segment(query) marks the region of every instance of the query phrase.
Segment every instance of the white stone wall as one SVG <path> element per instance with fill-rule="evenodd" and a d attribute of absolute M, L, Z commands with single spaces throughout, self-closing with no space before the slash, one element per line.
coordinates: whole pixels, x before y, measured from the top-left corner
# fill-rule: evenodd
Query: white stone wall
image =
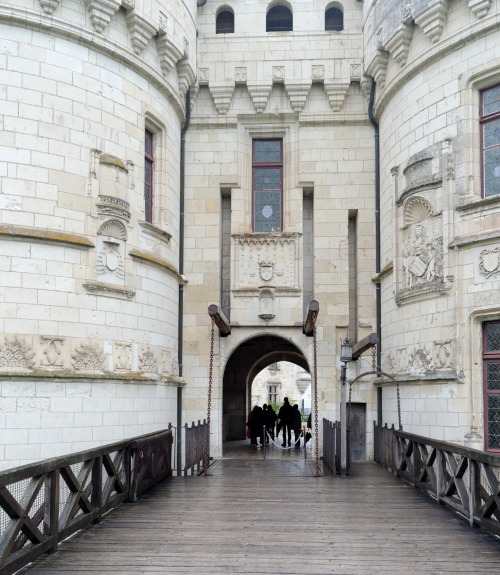
<path fill-rule="evenodd" d="M 0 267 L 0 382 L 2 386 L 1 424 L 4 468 L 165 427 L 174 420 L 177 387 L 185 382 L 179 378 L 177 337 L 179 285 L 185 281 L 179 274 L 179 227 L 180 133 L 184 118 L 185 93 L 196 75 L 195 1 L 169 7 L 154 1 L 124 3 L 75 0 L 3 2 L 0 17 L 0 129 Z M 152 223 L 144 222 L 144 129 L 154 132 L 154 194 Z"/>
<path fill-rule="evenodd" d="M 498 2 L 468 3 L 408 3 L 400 7 L 395 2 L 385 1 L 366 6 L 365 44 L 366 70 L 377 78 L 376 113 L 380 123 L 381 147 L 382 229 L 383 369 L 397 376 L 401 384 L 402 421 L 404 429 L 427 436 L 484 448 L 481 355 L 481 321 L 498 318 L 498 273 L 487 278 L 480 273 L 480 254 L 498 247 L 498 199 L 481 201 L 479 118 L 479 90 L 500 81 L 499 55 L 495 39 L 498 34 Z M 384 388 L 384 414 L 396 414 L 395 388 Z"/>

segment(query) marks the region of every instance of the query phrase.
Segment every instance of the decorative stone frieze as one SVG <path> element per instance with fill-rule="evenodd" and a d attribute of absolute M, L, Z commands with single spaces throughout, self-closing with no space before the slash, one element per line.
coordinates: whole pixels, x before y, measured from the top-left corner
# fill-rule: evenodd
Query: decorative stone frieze
<path fill-rule="evenodd" d="M 119 342 L 114 342 L 113 349 L 113 357 L 114 371 L 121 372 L 131 372 L 133 369 L 133 348 L 131 343 Z"/>
<path fill-rule="evenodd" d="M 350 84 L 349 82 L 335 81 L 325 81 L 324 86 L 325 93 L 327 94 L 332 111 L 336 112 L 340 110 L 344 103 Z"/>
<path fill-rule="evenodd" d="M 246 84 L 247 80 L 247 68 L 245 67 L 235 67 L 235 83 L 238 84 Z"/>
<path fill-rule="evenodd" d="M 483 18 L 488 12 L 492 4 L 492 0 L 468 0 L 468 5 L 470 9 L 474 14 L 479 19 Z"/>
<path fill-rule="evenodd" d="M 208 85 L 210 76 L 209 72 L 209 68 L 199 68 L 198 71 L 198 82 L 200 86 Z"/>
<path fill-rule="evenodd" d="M 234 84 L 220 83 L 215 82 L 209 84 L 209 89 L 213 98 L 215 107 L 219 115 L 220 114 L 226 114 L 229 109 L 234 91 Z"/>
<path fill-rule="evenodd" d="M 142 16 L 134 9 L 127 12 L 126 17 L 127 26 L 130 34 L 133 47 L 136 54 L 140 54 L 148 44 L 151 39 L 158 31 L 156 27 L 150 23 L 150 20 Z"/>
<path fill-rule="evenodd" d="M 479 274 L 487 279 L 494 278 L 500 275 L 500 246 L 496 246 L 495 248 L 491 249 L 484 249 L 480 251 L 479 258 Z"/>
<path fill-rule="evenodd" d="M 183 53 L 181 49 L 172 42 L 168 34 L 160 30 L 156 40 L 157 48 L 160 64 L 163 74 L 167 75 L 183 57 Z"/>
<path fill-rule="evenodd" d="M 324 65 L 313 65 L 312 68 L 312 81 L 315 82 L 320 82 L 324 81 L 325 73 L 324 69 Z"/>
<path fill-rule="evenodd" d="M 71 355 L 73 361 L 72 363 L 74 371 L 104 371 L 104 364 L 105 356 L 98 342 L 84 341 L 74 351 Z"/>
<path fill-rule="evenodd" d="M 409 49 L 413 34 L 413 30 L 412 26 L 402 23 L 391 38 L 385 42 L 385 49 L 390 53 L 396 62 L 403 67 L 406 62 L 409 51 Z"/>
<path fill-rule="evenodd" d="M 399 346 L 383 353 L 383 363 L 386 370 L 395 375 L 428 375 L 443 372 L 449 375 L 453 368 L 453 352 L 452 339 L 446 340 L 437 340 L 423 344 L 421 343 L 413 345 L 403 346 Z"/>
<path fill-rule="evenodd" d="M 285 88 L 289 98 L 292 109 L 296 112 L 301 112 L 307 100 L 307 97 L 311 88 L 312 83 L 309 81 L 304 81 L 300 82 L 285 82 Z"/>
<path fill-rule="evenodd" d="M 272 75 L 273 83 L 284 83 L 285 77 L 285 67 L 283 66 L 273 66 L 272 71 Z"/>
<path fill-rule="evenodd" d="M 39 0 L 40 4 L 45 12 L 48 14 L 52 14 L 59 4 L 61 0 Z"/>
<path fill-rule="evenodd" d="M 97 282 L 88 282 L 83 284 L 83 288 L 88 292 L 92 294 L 97 295 L 109 297 L 115 297 L 123 299 L 132 299 L 135 295 L 136 291 L 122 287 L 109 284 L 105 284 Z"/>
<path fill-rule="evenodd" d="M 298 235 L 292 233 L 284 234 L 238 234 L 233 236 L 235 243 L 235 258 L 239 263 L 235 275 L 234 290 L 253 290 L 257 293 L 260 288 L 266 287 L 296 289 L 298 284 L 298 274 L 297 247 Z"/>
<path fill-rule="evenodd" d="M 62 353 L 62 349 L 64 345 L 65 338 L 53 336 L 40 336 L 40 343 L 42 346 L 42 354 L 40 362 L 40 367 L 43 369 L 64 369 L 64 358 Z"/>
<path fill-rule="evenodd" d="M 156 374 L 158 370 L 157 362 L 156 357 L 153 351 L 150 347 L 142 348 L 139 358 L 139 367 L 140 371 L 145 373 Z"/>
<path fill-rule="evenodd" d="M 268 103 L 269 96 L 271 92 L 272 85 L 262 82 L 264 83 L 247 82 L 247 88 L 251 98 L 254 108 L 257 113 L 260 113 L 264 111 Z"/>
<path fill-rule="evenodd" d="M 124 225 L 121 221 L 114 219 L 104 221 L 99 228 L 97 232 L 97 250 L 96 269 L 98 281 L 112 283 L 123 284 L 125 275 L 125 244 L 127 236 L 126 230 Z"/>
<path fill-rule="evenodd" d="M 109 24 L 113 15 L 121 6 L 121 0 L 85 0 L 86 7 L 90 14 L 90 18 L 92 25 L 97 32 L 102 32 Z"/>
<path fill-rule="evenodd" d="M 414 17 L 415 23 L 419 26 L 430 41 L 434 43 L 439 39 L 444 28 L 449 7 L 449 0 L 438 0 L 433 2 L 424 10 Z"/>
<path fill-rule="evenodd" d="M 0 369 L 4 370 L 5 369 L 20 368 L 29 370 L 33 369 L 35 362 L 35 352 L 25 340 L 15 335 L 12 339 L 5 337 L 4 338 L 3 344 L 0 344 Z"/>
<path fill-rule="evenodd" d="M 362 67 L 361 63 L 351 63 L 350 68 L 350 78 L 351 82 L 354 81 L 360 81 L 360 80 L 362 76 Z"/>
<path fill-rule="evenodd" d="M 128 222 L 131 216 L 129 203 L 122 199 L 111 196 L 99 196 L 97 206 L 97 211 L 100 215 L 116 217 L 122 218 Z"/>

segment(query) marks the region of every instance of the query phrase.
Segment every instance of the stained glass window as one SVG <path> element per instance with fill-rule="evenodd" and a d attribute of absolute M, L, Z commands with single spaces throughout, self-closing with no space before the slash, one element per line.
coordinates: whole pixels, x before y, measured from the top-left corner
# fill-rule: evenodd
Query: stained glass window
<path fill-rule="evenodd" d="M 485 429 L 486 449 L 490 451 L 500 451 L 500 321 L 492 321 L 483 324 L 483 362 L 485 406 Z"/>
<path fill-rule="evenodd" d="M 496 196 L 500 194 L 500 86 L 495 86 L 482 92 L 481 121 L 483 181 L 483 193 L 484 197 Z"/>
<path fill-rule="evenodd" d="M 145 221 L 152 223 L 153 217 L 153 133 L 147 130 L 145 132 L 145 161 L 144 184 L 145 214 Z"/>
<path fill-rule="evenodd" d="M 282 140 L 275 139 L 253 140 L 253 231 L 258 232 L 278 232 L 282 230 L 282 199 L 283 179 Z"/>

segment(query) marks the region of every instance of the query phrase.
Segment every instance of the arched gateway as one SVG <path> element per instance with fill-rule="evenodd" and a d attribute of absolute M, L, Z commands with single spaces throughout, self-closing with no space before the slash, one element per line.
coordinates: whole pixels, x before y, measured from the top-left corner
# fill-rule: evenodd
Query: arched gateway
<path fill-rule="evenodd" d="M 251 401 L 251 388 L 254 377 L 263 369 L 274 362 L 287 361 L 295 364 L 310 372 L 310 365 L 303 352 L 295 343 L 282 336 L 274 334 L 263 334 L 250 337 L 239 343 L 229 356 L 223 371 L 223 402 L 222 435 L 223 441 L 245 439 L 245 424 Z"/>

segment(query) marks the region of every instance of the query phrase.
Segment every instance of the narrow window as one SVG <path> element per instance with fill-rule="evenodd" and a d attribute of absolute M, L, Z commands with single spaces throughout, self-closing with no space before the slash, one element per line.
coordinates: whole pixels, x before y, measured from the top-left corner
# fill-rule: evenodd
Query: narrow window
<path fill-rule="evenodd" d="M 484 90 L 481 94 L 481 110 L 480 114 L 481 132 L 482 162 L 483 196 L 488 197 L 500 194 L 500 85 Z"/>
<path fill-rule="evenodd" d="M 263 140 L 253 140 L 252 184 L 253 194 L 253 232 L 282 232 L 282 197 L 283 175 L 283 157 L 282 150 L 284 142 L 280 139 L 267 139 Z"/>
<path fill-rule="evenodd" d="M 271 8 L 268 12 L 266 18 L 266 32 L 287 31 L 293 31 L 293 15 L 291 11 L 287 6 L 278 5 Z"/>
<path fill-rule="evenodd" d="M 216 20 L 216 34 L 234 33 L 234 13 L 229 10 L 223 10 L 217 15 Z"/>
<path fill-rule="evenodd" d="M 342 10 L 336 7 L 330 7 L 325 12 L 325 31 L 342 31 L 344 27 L 343 16 Z"/>
<path fill-rule="evenodd" d="M 269 386 L 268 387 L 268 402 L 277 403 L 277 385 L 271 385 Z"/>
<path fill-rule="evenodd" d="M 145 163 L 144 186 L 145 214 L 145 220 L 151 224 L 153 220 L 153 133 L 148 130 L 145 130 Z"/>
<path fill-rule="evenodd" d="M 483 374 L 484 398 L 485 440 L 486 444 L 485 449 L 488 451 L 500 452 L 500 321 L 483 323 Z"/>

